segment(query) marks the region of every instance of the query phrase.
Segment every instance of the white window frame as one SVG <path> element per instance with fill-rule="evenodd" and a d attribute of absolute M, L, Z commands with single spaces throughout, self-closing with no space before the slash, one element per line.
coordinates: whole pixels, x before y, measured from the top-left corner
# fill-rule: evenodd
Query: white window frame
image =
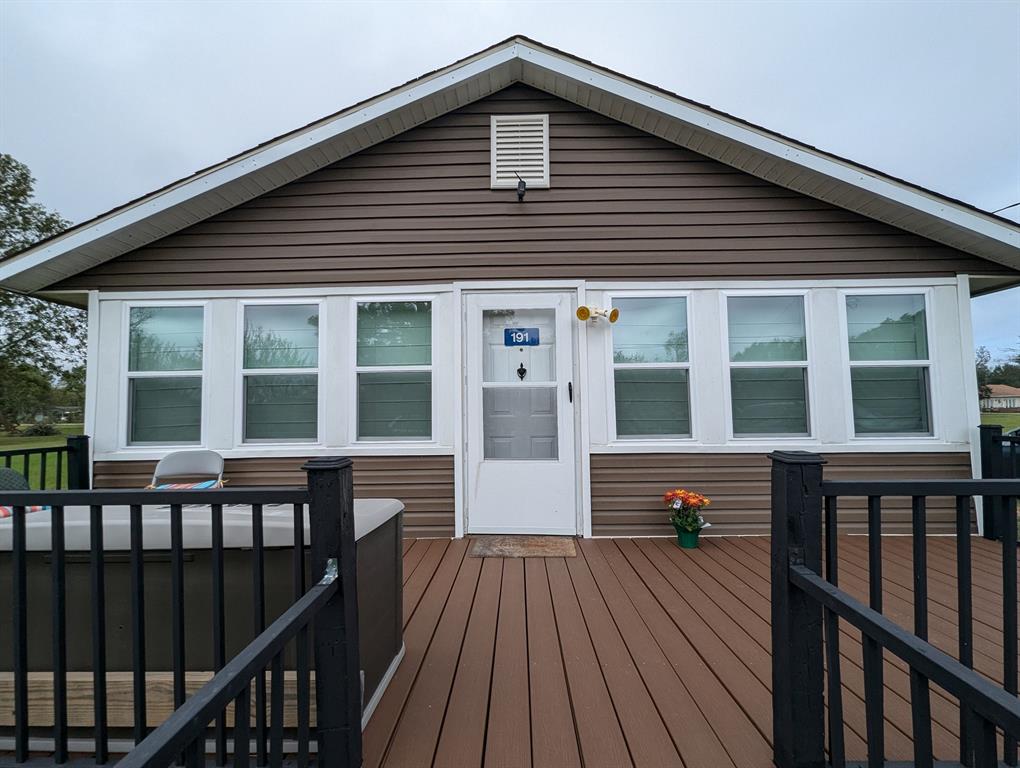
<path fill-rule="evenodd" d="M 512 189 L 517 187 L 518 180 L 497 180 L 496 151 L 497 122 L 502 119 L 534 119 L 541 118 L 543 134 L 543 178 L 539 180 L 525 180 L 528 188 L 537 189 L 547 189 L 551 187 L 550 164 L 550 131 L 548 114 L 492 114 L 490 118 L 490 189 Z"/>
<path fill-rule="evenodd" d="M 125 451 L 140 452 L 172 448 L 187 448 L 196 449 L 206 447 L 210 401 L 210 389 L 208 385 L 209 345 L 211 326 L 211 314 L 209 300 L 134 300 L 122 302 L 120 327 L 121 329 L 119 391 L 120 402 L 118 432 L 118 448 Z M 132 308 L 175 308 L 200 306 L 203 312 L 202 333 L 202 366 L 199 370 L 179 371 L 129 371 L 130 337 L 130 317 Z M 201 383 L 200 406 L 200 433 L 198 442 L 148 443 L 133 443 L 130 439 L 131 415 L 130 380 L 138 378 L 178 378 L 200 377 Z"/>
<path fill-rule="evenodd" d="M 324 423 L 324 389 L 322 377 L 322 361 L 324 353 L 324 334 L 326 306 L 322 297 L 301 298 L 274 298 L 244 299 L 237 302 L 235 357 L 235 383 L 234 448 L 300 445 L 318 447 L 323 445 Z M 315 374 L 317 379 L 316 437 L 309 439 L 271 440 L 263 439 L 245 440 L 245 403 L 244 378 L 250 375 L 286 375 L 306 375 Z M 244 365 L 245 343 L 245 311 L 247 306 L 280 306 L 284 305 L 317 306 L 319 321 L 317 338 L 318 344 L 316 366 L 307 368 L 246 369 Z"/>
<path fill-rule="evenodd" d="M 838 290 L 838 311 L 841 334 L 841 352 L 845 389 L 848 399 L 845 411 L 848 440 L 852 442 L 873 442 L 904 441 L 933 442 L 939 439 L 940 425 L 937 405 L 940 401 L 936 362 L 937 354 L 937 344 L 934 332 L 934 296 L 932 287 L 916 288 L 906 286 L 902 287 L 862 288 L 847 288 Z M 864 295 L 886 295 L 890 296 L 921 295 L 924 300 L 928 356 L 927 360 L 895 361 L 891 360 L 869 361 L 850 361 L 847 297 Z M 867 433 L 860 435 L 856 434 L 853 404 L 851 372 L 851 367 L 923 367 L 928 369 L 928 404 L 930 432 L 926 434 L 909 432 L 895 433 Z"/>
<path fill-rule="evenodd" d="M 696 389 L 692 362 L 695 358 L 695 337 L 691 290 L 671 291 L 614 291 L 605 293 L 605 305 L 612 308 L 616 299 L 666 299 L 685 298 L 686 326 L 688 333 L 688 360 L 683 363 L 616 364 L 614 360 L 614 347 L 611 324 L 607 348 L 605 372 L 606 379 L 608 436 L 611 442 L 626 445 L 654 444 L 658 445 L 685 444 L 698 442 L 695 412 Z M 688 371 L 688 394 L 690 418 L 690 434 L 686 436 L 640 436 L 636 437 L 620 436 L 617 431 L 616 410 L 615 371 L 619 369 L 653 368 L 669 368 L 684 369 Z"/>
<path fill-rule="evenodd" d="M 378 447 L 383 446 L 433 446 L 438 444 L 436 439 L 438 414 L 434 368 L 437 326 L 436 294 L 396 294 L 354 295 L 350 299 L 348 366 L 350 372 L 349 383 L 349 425 L 348 444 L 353 445 Z M 358 374 L 363 373 L 380 373 L 423 372 L 429 372 L 431 383 L 431 433 L 429 438 L 410 437 L 405 439 L 391 438 L 360 438 L 358 434 L 359 414 L 358 389 Z M 430 302 L 430 317 L 430 363 L 426 365 L 366 366 L 357 364 L 358 308 L 359 304 L 378 303 L 409 303 L 414 302 Z"/>
<path fill-rule="evenodd" d="M 816 407 L 812 371 L 813 361 L 815 357 L 813 348 L 811 288 L 799 289 L 769 289 L 719 290 L 723 378 L 723 388 L 726 441 L 736 443 L 772 441 L 801 443 L 817 441 L 817 429 L 815 422 Z M 808 433 L 804 434 L 735 434 L 733 416 L 731 372 L 735 368 L 795 368 L 801 367 L 805 373 L 807 420 Z M 728 301 L 730 297 L 752 297 L 769 298 L 800 297 L 803 303 L 805 330 L 805 361 L 734 362 L 730 360 Z"/>

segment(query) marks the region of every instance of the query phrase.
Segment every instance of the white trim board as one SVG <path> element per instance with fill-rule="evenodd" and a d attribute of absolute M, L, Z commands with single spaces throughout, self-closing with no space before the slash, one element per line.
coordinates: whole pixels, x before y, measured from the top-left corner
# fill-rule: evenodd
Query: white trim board
<path fill-rule="evenodd" d="M 652 86 L 644 84 L 518 35 L 435 73 L 264 144 L 67 231 L 0 264 L 0 286 L 19 292 L 34 292 L 221 212 L 434 118 L 481 99 L 513 83 L 522 82 L 762 178 L 1020 271 L 1020 225 L 808 146 Z"/>

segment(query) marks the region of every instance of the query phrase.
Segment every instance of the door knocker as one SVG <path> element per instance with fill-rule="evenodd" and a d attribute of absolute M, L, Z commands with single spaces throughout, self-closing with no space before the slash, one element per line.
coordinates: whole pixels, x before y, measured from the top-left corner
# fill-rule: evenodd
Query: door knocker
<path fill-rule="evenodd" d="M 522 382 L 527 374 L 527 370 L 524 366 L 522 362 L 516 372 Z"/>

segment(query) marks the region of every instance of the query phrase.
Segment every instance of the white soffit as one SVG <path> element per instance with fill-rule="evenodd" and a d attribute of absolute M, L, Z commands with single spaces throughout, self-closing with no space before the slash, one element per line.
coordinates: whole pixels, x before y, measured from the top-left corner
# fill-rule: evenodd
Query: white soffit
<path fill-rule="evenodd" d="M 1020 271 L 1020 226 L 780 136 L 541 45 L 518 37 L 360 104 L 267 143 L 67 231 L 0 264 L 0 286 L 25 293 L 34 292 L 221 212 L 434 118 L 482 98 L 516 82 L 522 82 L 772 182 L 893 225 Z"/>

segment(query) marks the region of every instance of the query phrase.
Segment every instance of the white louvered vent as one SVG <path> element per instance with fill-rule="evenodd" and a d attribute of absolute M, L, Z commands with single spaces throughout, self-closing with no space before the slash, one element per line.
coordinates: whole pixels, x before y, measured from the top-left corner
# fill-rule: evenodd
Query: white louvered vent
<path fill-rule="evenodd" d="M 519 178 L 523 179 L 530 188 L 546 188 L 550 186 L 549 171 L 549 136 L 548 115 L 492 115 L 491 120 L 491 188 L 517 187 Z"/>

